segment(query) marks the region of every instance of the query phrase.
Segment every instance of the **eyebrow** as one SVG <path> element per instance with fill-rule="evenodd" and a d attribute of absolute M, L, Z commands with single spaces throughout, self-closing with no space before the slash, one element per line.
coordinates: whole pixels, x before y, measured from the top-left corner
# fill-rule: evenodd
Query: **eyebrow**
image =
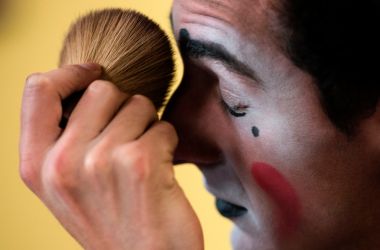
<path fill-rule="evenodd" d="M 179 45 L 181 53 L 186 56 L 198 59 L 201 58 L 209 58 L 220 62 L 224 65 L 231 71 L 247 77 L 261 84 L 261 79 L 257 76 L 256 72 L 243 62 L 239 61 L 236 57 L 227 51 L 222 45 L 212 42 L 207 42 L 198 40 L 194 40 L 190 38 L 189 32 L 185 29 L 181 29 L 179 36 Z"/>

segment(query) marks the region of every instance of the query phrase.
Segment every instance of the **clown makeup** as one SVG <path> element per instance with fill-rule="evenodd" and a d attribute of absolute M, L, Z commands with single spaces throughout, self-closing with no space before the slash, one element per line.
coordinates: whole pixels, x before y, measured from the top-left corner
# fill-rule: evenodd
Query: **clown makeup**
<path fill-rule="evenodd" d="M 374 214 L 366 208 L 367 201 L 377 201 L 377 192 L 362 192 L 377 189 L 368 186 L 373 175 L 366 174 L 375 169 L 374 161 L 378 151 L 363 144 L 372 136 L 356 137 L 349 141 L 329 120 L 321 103 L 321 99 L 313 77 L 296 66 L 282 49 L 277 40 L 280 34 L 272 34 L 280 30 L 272 4 L 278 1 L 258 1 L 253 4 L 251 0 L 234 1 L 218 0 L 174 0 L 172 12 L 173 30 L 180 47 L 185 67 L 183 79 L 178 89 L 169 102 L 164 118 L 173 124 L 179 136 L 179 144 L 175 153 L 175 163 L 191 162 L 198 166 L 205 178 L 205 186 L 215 198 L 219 212 L 233 221 L 235 226 L 233 244 L 235 249 L 344 249 L 332 244 L 339 239 L 340 246 L 349 246 L 353 233 L 349 229 L 364 221 L 364 229 L 373 221 L 373 228 L 379 227 L 375 220 L 369 219 Z M 368 231 L 359 229 L 357 236 L 363 243 L 368 242 Z"/>

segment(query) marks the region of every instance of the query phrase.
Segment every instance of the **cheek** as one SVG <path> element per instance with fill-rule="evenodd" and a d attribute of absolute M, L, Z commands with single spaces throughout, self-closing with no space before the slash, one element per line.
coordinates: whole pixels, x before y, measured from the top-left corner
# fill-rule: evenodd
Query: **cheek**
<path fill-rule="evenodd" d="M 263 223 L 270 223 L 275 230 L 279 238 L 285 238 L 293 234 L 298 228 L 302 215 L 301 203 L 298 192 L 299 188 L 297 173 L 310 163 L 309 159 L 312 149 L 306 146 L 312 147 L 312 144 L 307 145 L 307 141 L 312 140 L 312 135 L 302 138 L 299 134 L 307 134 L 302 127 L 297 127 L 296 121 L 290 121 L 280 115 L 275 116 L 271 116 L 266 119 L 246 119 L 239 124 L 241 126 L 240 131 L 245 131 L 240 133 L 240 152 L 241 160 L 237 166 L 241 166 L 240 171 L 240 177 L 247 190 L 250 190 L 250 197 L 253 210 L 256 214 L 265 218 Z"/>
<path fill-rule="evenodd" d="M 275 225 L 278 231 L 279 237 L 286 237 L 292 234 L 297 229 L 301 215 L 301 207 L 298 196 L 295 190 L 288 180 L 274 167 L 268 164 L 256 162 L 252 164 L 251 171 L 251 175 L 254 181 L 266 194 L 270 198 L 274 204 L 277 212 L 277 225 Z"/>
<path fill-rule="evenodd" d="M 241 159 L 236 166 L 240 166 L 240 177 L 244 186 L 248 191 L 253 213 L 262 221 L 261 225 L 268 224 L 273 226 L 280 238 L 286 237 L 304 226 L 306 216 L 310 214 L 318 215 L 319 211 L 315 211 L 316 204 L 321 211 L 320 204 L 323 199 L 318 194 L 321 184 L 319 176 L 327 172 L 328 168 L 333 166 L 333 162 L 327 161 L 335 154 L 338 136 L 336 130 L 320 117 L 313 119 L 309 116 L 299 114 L 290 117 L 290 112 L 285 114 L 277 113 L 265 116 L 258 113 L 240 121 L 240 148 Z M 264 112 L 262 114 L 270 114 L 270 112 Z M 261 162 L 265 164 L 252 164 Z M 257 131 L 259 136 L 255 137 Z"/>
<path fill-rule="evenodd" d="M 283 169 L 289 168 L 293 170 L 297 169 L 300 170 L 306 166 L 315 156 L 322 146 L 321 138 L 325 138 L 326 134 L 315 128 L 316 124 L 312 121 L 308 122 L 297 117 L 287 117 L 277 114 L 260 119 L 256 122 L 252 122 L 251 134 L 250 143 L 252 152 L 254 150 L 255 158 L 251 160 L 268 161 Z M 257 126 L 259 133 L 259 137 L 252 136 L 256 131 Z M 248 139 L 244 141 L 248 143 Z"/>
<path fill-rule="evenodd" d="M 301 157 L 305 149 L 301 144 L 301 139 L 295 134 L 295 130 L 300 131 L 294 124 L 292 125 L 287 121 L 278 116 L 274 116 L 260 119 L 257 115 L 256 117 L 248 117 L 239 123 L 238 131 L 240 136 L 242 155 L 243 153 L 249 162 L 256 161 L 268 161 L 277 165 L 284 161 L 289 161 L 293 157 L 297 158 Z"/>

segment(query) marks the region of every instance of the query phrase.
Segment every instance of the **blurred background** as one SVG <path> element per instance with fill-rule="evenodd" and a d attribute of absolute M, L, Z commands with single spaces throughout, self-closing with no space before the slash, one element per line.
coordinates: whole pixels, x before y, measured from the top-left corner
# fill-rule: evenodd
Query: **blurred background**
<path fill-rule="evenodd" d="M 47 71 L 56 67 L 61 46 L 65 33 L 72 22 L 81 15 L 91 10 L 109 7 L 119 7 L 136 9 L 144 13 L 161 24 L 166 31 L 170 34 L 169 13 L 172 0 L 70 0 L 62 1 L 40 0 L 0 0 L 0 113 L 1 117 L 0 132 L 0 250 L 75 250 L 81 248 L 65 231 L 39 200 L 27 189 L 21 181 L 18 174 L 18 151 L 19 119 L 22 91 L 26 76 L 31 73 Z M 204 190 L 201 175 L 194 166 L 187 165 L 176 168 L 176 175 L 201 220 L 205 237 L 206 250 L 231 250 L 229 239 L 230 223 L 218 215 L 214 207 L 214 199 Z M 178 80 L 182 73 L 181 63 L 177 55 L 178 71 Z"/>

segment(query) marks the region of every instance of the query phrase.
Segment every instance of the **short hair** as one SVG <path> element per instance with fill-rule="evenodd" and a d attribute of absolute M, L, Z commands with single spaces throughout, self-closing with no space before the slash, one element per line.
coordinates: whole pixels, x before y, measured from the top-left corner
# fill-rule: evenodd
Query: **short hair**
<path fill-rule="evenodd" d="M 282 41 L 286 53 L 296 66 L 313 76 L 320 93 L 322 106 L 330 119 L 339 129 L 347 134 L 352 134 L 361 120 L 371 116 L 376 110 L 380 94 L 380 33 L 380 17 L 380 0 L 365 0 L 361 1 L 347 0 L 284 0 L 284 4 L 279 17 L 280 21 L 285 25 L 286 35 Z"/>

